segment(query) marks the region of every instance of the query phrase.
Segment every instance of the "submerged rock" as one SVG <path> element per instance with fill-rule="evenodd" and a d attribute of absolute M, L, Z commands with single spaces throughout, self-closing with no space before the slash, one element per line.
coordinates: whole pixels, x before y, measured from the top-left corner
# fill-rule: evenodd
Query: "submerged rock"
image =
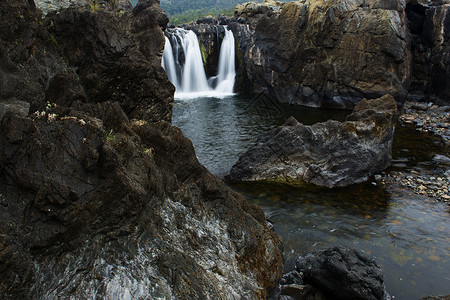
<path fill-rule="evenodd" d="M 391 149 L 397 113 L 397 106 L 392 96 L 386 95 L 378 99 L 361 101 L 343 123 L 332 120 L 310 126 L 306 126 L 298 122 L 292 117 L 282 126 L 275 129 L 259 139 L 246 153 L 242 155 L 226 177 L 229 182 L 250 181 L 276 181 L 296 183 L 306 182 L 331 188 L 349 185 L 366 181 L 371 176 L 382 171 L 390 165 L 392 157 Z"/>

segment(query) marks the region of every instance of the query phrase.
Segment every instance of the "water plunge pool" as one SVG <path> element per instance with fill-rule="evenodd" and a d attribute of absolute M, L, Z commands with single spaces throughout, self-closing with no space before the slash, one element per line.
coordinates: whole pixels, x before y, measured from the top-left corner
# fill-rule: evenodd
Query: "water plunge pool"
<path fill-rule="evenodd" d="M 322 189 L 313 187 L 301 189 L 280 185 L 243 184 L 231 187 L 244 194 L 248 201 L 262 206 L 269 219 L 274 222 L 276 232 L 284 239 L 285 247 L 286 268 L 291 270 L 297 257 L 313 250 L 318 250 L 337 245 L 343 245 L 363 250 L 374 256 L 384 272 L 387 291 L 397 299 L 418 299 L 423 296 L 450 294 L 450 212 L 447 206 L 399 187 L 373 185 L 369 183 L 333 190 Z M 323 110 L 268 103 L 263 99 L 234 96 L 221 98 L 176 99 L 173 110 L 173 125 L 180 127 L 185 135 L 193 141 L 199 161 L 213 173 L 221 177 L 225 176 L 238 158 L 262 134 L 283 123 L 291 114 L 304 124 L 311 124 L 329 119 L 344 120 L 349 111 Z M 440 148 L 412 129 L 397 127 L 393 153 L 394 160 L 403 161 L 389 170 L 408 168 L 437 168 L 429 161 L 434 154 L 438 154 Z"/>

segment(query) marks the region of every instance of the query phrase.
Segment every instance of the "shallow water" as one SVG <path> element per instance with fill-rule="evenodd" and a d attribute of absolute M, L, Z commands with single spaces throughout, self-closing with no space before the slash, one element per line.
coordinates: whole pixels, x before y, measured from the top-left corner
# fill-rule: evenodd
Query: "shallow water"
<path fill-rule="evenodd" d="M 298 189 L 283 185 L 271 185 L 249 184 L 232 186 L 250 201 L 263 207 L 270 220 L 274 222 L 276 232 L 285 240 L 286 269 L 292 268 L 297 257 L 315 249 L 321 249 L 335 245 L 344 245 L 363 250 L 376 257 L 385 274 L 387 291 L 397 299 L 417 299 L 426 295 L 450 294 L 450 212 L 446 206 L 400 188 L 377 186 L 368 183 L 335 190 L 320 189 L 314 187 Z M 180 127 L 186 136 L 192 140 L 199 160 L 213 173 L 221 177 L 225 176 L 239 157 L 262 134 L 283 123 L 291 114 L 304 124 L 311 124 L 329 119 L 343 120 L 349 112 L 296 107 L 278 104 L 265 97 L 245 98 L 236 96 L 225 98 L 200 98 L 174 101 L 173 124 Z M 394 165 L 390 170 L 400 171 L 408 168 L 424 172 L 437 166 L 431 163 L 432 156 L 443 150 L 431 139 L 427 139 L 409 128 L 397 128 L 393 152 Z"/>

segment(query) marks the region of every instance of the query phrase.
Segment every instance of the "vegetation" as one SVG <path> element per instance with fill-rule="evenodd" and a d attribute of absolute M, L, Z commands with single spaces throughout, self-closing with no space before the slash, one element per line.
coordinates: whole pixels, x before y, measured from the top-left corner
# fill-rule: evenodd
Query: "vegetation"
<path fill-rule="evenodd" d="M 192 9 L 170 16 L 169 14 L 170 23 L 175 26 L 183 24 L 187 24 L 209 15 L 214 16 L 224 15 L 227 16 L 233 16 L 234 8 L 228 9 L 217 9 L 214 8 L 210 9 Z"/>
<path fill-rule="evenodd" d="M 99 5 L 97 1 L 98 0 L 89 0 L 88 3 L 90 7 L 91 10 L 93 11 L 97 11 L 99 9 Z"/>
<path fill-rule="evenodd" d="M 233 15 L 235 6 L 239 4 L 251 1 L 252 0 L 161 0 L 161 6 L 167 14 L 171 24 L 176 25 L 189 23 L 208 15 L 217 16 L 222 15 L 229 16 Z M 138 0 L 131 0 L 133 7 L 137 4 Z M 256 1 L 260 2 L 263 0 L 258 0 Z"/>
<path fill-rule="evenodd" d="M 191 22 L 208 15 L 216 16 L 220 15 L 233 16 L 235 5 L 250 1 L 248 0 L 161 0 L 161 7 L 164 9 L 168 16 L 171 24 L 178 25 Z"/>

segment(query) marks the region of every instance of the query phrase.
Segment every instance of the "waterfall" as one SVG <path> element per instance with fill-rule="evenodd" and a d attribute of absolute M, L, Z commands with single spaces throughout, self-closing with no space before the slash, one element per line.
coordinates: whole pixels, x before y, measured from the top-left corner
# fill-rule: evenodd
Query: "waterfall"
<path fill-rule="evenodd" d="M 170 42 L 168 38 L 166 36 L 165 38 L 165 46 L 162 59 L 162 67 L 165 69 L 169 79 L 174 85 L 178 90 L 179 86 L 175 62 L 173 54 L 173 50 Z"/>
<path fill-rule="evenodd" d="M 217 86 L 215 90 L 218 92 L 229 93 L 233 93 L 234 84 L 235 76 L 235 43 L 233 33 L 225 27 L 225 35 L 221 46 L 219 58 L 219 67 L 217 79 L 218 81 Z"/>
<path fill-rule="evenodd" d="M 194 93 L 198 92 L 209 91 L 209 88 L 205 72 L 201 53 L 200 48 L 196 34 L 192 31 L 188 30 L 185 34 L 183 41 L 182 46 L 185 56 L 185 61 L 182 78 L 181 84 L 181 88 L 180 92 L 185 93 Z"/>
<path fill-rule="evenodd" d="M 180 98 L 207 97 L 219 97 L 232 95 L 233 93 L 235 74 L 235 45 L 233 33 L 225 27 L 225 34 L 220 51 L 218 74 L 213 79 L 217 86 L 213 89 L 208 83 L 205 71 L 201 52 L 197 37 L 193 31 L 177 28 L 166 32 L 166 39 L 162 62 L 162 66 L 165 70 L 170 80 L 176 88 L 175 97 Z"/>

